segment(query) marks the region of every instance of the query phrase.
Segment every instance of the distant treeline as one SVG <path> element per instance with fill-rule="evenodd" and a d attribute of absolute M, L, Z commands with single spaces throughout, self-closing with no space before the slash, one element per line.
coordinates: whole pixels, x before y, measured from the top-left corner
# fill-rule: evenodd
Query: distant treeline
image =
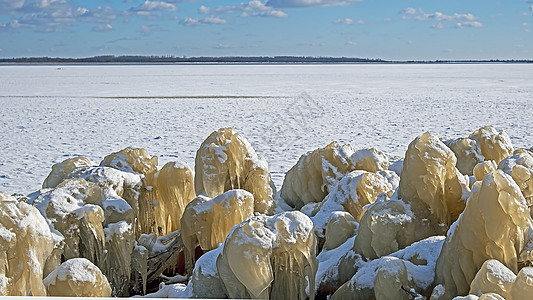
<path fill-rule="evenodd" d="M 301 63 L 331 64 L 350 63 L 451 63 L 532 63 L 533 60 L 445 60 L 423 61 L 410 60 L 408 61 L 393 61 L 378 59 L 343 57 L 324 57 L 302 56 L 238 56 L 216 57 L 186 57 L 164 56 L 122 56 L 106 55 L 83 58 L 38 57 L 4 58 L 0 58 L 0 63 L 83 63 L 81 64 L 90 63 L 155 63 L 166 64 L 177 63 L 236 64 L 288 64 L 292 63 L 296 64 Z"/>

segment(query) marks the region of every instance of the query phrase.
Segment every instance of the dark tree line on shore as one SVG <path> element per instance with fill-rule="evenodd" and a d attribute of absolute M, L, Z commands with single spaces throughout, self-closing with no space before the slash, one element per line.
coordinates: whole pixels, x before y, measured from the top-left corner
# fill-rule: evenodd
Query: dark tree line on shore
<path fill-rule="evenodd" d="M 215 57 L 186 57 L 164 56 L 122 56 L 106 55 L 104 56 L 98 56 L 82 58 L 39 57 L 0 58 L 0 63 L 79 63 L 83 64 L 90 63 L 144 63 L 148 64 L 152 63 L 159 64 L 185 63 L 212 64 L 301 64 L 305 63 L 328 64 L 353 63 L 532 63 L 533 60 L 447 60 L 421 61 L 412 60 L 404 61 L 395 61 L 378 59 L 343 57 L 325 57 L 303 56 L 237 56 Z"/>

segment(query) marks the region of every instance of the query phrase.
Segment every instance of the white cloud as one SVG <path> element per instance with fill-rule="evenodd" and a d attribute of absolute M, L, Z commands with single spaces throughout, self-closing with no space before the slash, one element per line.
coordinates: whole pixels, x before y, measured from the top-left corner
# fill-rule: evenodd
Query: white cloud
<path fill-rule="evenodd" d="M 285 18 L 289 16 L 284 12 L 265 5 L 262 1 L 256 0 L 251 1 L 242 3 L 236 5 L 224 6 L 219 6 L 214 8 L 210 8 L 202 6 L 198 9 L 199 13 L 206 14 L 220 15 L 225 14 L 240 14 L 241 17 L 255 16 L 264 17 L 268 17 Z"/>
<path fill-rule="evenodd" d="M 162 1 L 149 1 L 147 0 L 138 6 L 131 9 L 134 11 L 176 11 L 177 9 L 175 5 L 173 4 Z"/>
<path fill-rule="evenodd" d="M 113 29 L 112 25 L 108 24 L 100 24 L 92 28 L 92 31 L 97 32 L 105 32 L 112 31 Z"/>
<path fill-rule="evenodd" d="M 211 9 L 210 8 L 203 5 L 201 5 L 198 9 L 198 13 L 203 14 L 209 14 Z"/>
<path fill-rule="evenodd" d="M 365 0 L 268 0 L 266 4 L 268 6 L 281 8 L 294 7 L 306 7 L 327 6 L 345 6 L 355 2 L 361 2 Z"/>
<path fill-rule="evenodd" d="M 226 24 L 229 22 L 225 19 L 223 19 L 218 17 L 210 16 L 211 17 L 201 18 L 202 19 L 191 18 L 187 17 L 180 21 L 180 24 L 187 26 L 207 25 L 218 24 Z"/>
<path fill-rule="evenodd" d="M 355 23 L 353 19 L 347 18 L 342 19 L 340 18 L 335 21 L 336 24 L 351 25 Z"/>
<path fill-rule="evenodd" d="M 0 0 L 0 14 L 4 14 L 9 13 L 12 11 L 22 8 L 25 2 L 24 0 Z"/>
<path fill-rule="evenodd" d="M 456 23 L 455 27 L 457 28 L 470 27 L 475 28 L 479 28 L 483 26 L 480 22 L 474 21 L 472 22 L 470 22 Z"/>
<path fill-rule="evenodd" d="M 415 17 L 415 20 L 425 21 L 425 20 L 446 21 L 458 21 L 462 20 L 469 21 L 473 21 L 477 19 L 476 17 L 471 14 L 461 14 L 455 13 L 452 15 L 447 15 L 440 12 L 434 12 L 436 13 L 428 14 L 423 14 Z"/>
<path fill-rule="evenodd" d="M 350 46 L 356 46 L 357 44 L 357 43 L 352 41 L 348 41 L 344 44 Z"/>
<path fill-rule="evenodd" d="M 416 14 L 418 10 L 408 7 L 410 8 L 406 8 L 399 13 L 404 14 L 412 15 Z"/>
<path fill-rule="evenodd" d="M 140 26 L 139 30 L 137 31 L 145 35 L 148 35 L 152 33 L 152 32 L 163 31 L 163 29 L 157 24 L 152 24 L 148 25 L 144 25 Z"/>

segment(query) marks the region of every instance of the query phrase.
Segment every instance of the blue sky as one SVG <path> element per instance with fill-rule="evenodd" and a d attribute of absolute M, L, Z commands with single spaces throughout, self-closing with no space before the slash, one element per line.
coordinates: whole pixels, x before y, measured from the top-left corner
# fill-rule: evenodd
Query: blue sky
<path fill-rule="evenodd" d="M 533 0 L 355 0 L 252 0 L 244 1 L 224 0 L 177 0 L 155 1 L 133 0 L 0 0 L 0 57 L 42 56 L 83 57 L 98 55 L 170 55 L 175 56 L 284 55 L 335 56 L 394 59 L 533 59 Z"/>

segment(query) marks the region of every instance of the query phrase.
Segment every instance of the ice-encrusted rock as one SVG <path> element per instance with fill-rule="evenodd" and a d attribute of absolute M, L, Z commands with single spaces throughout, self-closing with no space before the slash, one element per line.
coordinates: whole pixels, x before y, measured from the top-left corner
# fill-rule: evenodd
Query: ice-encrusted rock
<path fill-rule="evenodd" d="M 106 258 L 103 266 L 105 274 L 112 284 L 112 296 L 122 297 L 129 296 L 129 292 L 131 271 L 131 262 L 135 239 L 135 235 L 133 225 L 124 220 L 119 222 L 109 224 L 108 227 L 104 228 L 106 248 Z"/>
<path fill-rule="evenodd" d="M 417 297 L 428 292 L 432 285 L 434 276 L 435 265 L 440 253 L 445 237 L 441 236 L 434 236 L 415 243 L 403 249 L 389 255 L 373 260 L 364 259 L 350 251 L 343 256 L 336 265 L 330 268 L 329 276 L 333 275 L 336 270 L 340 271 L 342 265 L 350 264 L 356 268 L 353 275 L 333 293 L 331 299 L 422 299 Z M 319 282 L 323 287 L 328 282 L 329 278 L 324 282 Z"/>
<path fill-rule="evenodd" d="M 465 207 L 465 201 L 469 195 L 468 182 L 467 178 L 456 169 L 456 157 L 452 151 L 436 137 L 426 132 L 411 142 L 405 155 L 398 193 L 398 197 L 410 205 L 417 217 L 427 219 L 434 223 L 434 235 L 443 235 L 448 228 L 458 217 Z"/>
<path fill-rule="evenodd" d="M 80 178 L 75 179 L 66 179 L 53 189 L 41 190 L 39 196 L 34 200 L 33 204 L 46 219 L 53 234 L 55 243 L 53 255 L 48 259 L 45 271 L 46 275 L 58 266 L 65 259 L 81 257 L 87 258 L 98 266 L 103 266 L 105 245 L 105 241 L 103 229 L 104 211 L 100 206 L 104 198 L 102 191 L 99 186 Z"/>
<path fill-rule="evenodd" d="M 494 161 L 490 160 L 486 161 L 484 161 L 479 163 L 474 167 L 473 172 L 476 181 L 482 181 L 485 177 L 485 176 L 491 172 L 492 172 L 498 168 L 498 167 Z"/>
<path fill-rule="evenodd" d="M 323 148 L 320 148 L 302 155 L 295 166 L 288 171 L 285 177 L 281 191 L 281 197 L 290 205 L 298 209 L 309 203 L 320 202 L 324 199 L 342 177 L 348 173 L 355 170 L 364 170 L 370 172 L 374 172 L 385 170 L 389 167 L 389 162 L 387 157 L 380 151 L 374 148 L 368 149 L 363 149 L 355 151 L 351 145 L 341 145 L 337 142 L 333 142 Z"/>
<path fill-rule="evenodd" d="M 200 195 L 203 194 L 209 197 L 215 197 L 227 191 L 234 189 L 243 189 L 248 191 L 253 194 L 255 203 L 255 211 L 263 214 L 271 212 L 273 198 L 275 193 L 275 189 L 272 183 L 266 160 L 259 158 L 252 146 L 246 139 L 232 128 L 222 128 L 217 131 L 213 132 L 201 145 L 196 154 L 195 163 L 195 175 L 194 182 L 196 194 Z"/>
<path fill-rule="evenodd" d="M 111 294 L 111 288 L 106 278 L 98 267 L 88 260 L 84 258 L 72 258 L 63 263 L 49 274 L 43 281 L 46 287 L 49 296 L 60 297 L 109 297 Z"/>
<path fill-rule="evenodd" d="M 46 289 L 42 282 L 45 263 L 53 250 L 54 244 L 50 229 L 46 221 L 37 209 L 6 194 L 0 192 L 0 296 L 26 296 L 30 295 L 39 296 L 46 296 Z"/>
<path fill-rule="evenodd" d="M 153 196 L 154 208 L 155 225 L 159 235 L 166 235 L 176 230 L 181 229 L 181 225 L 180 221 L 185 208 L 188 203 L 195 198 L 194 182 L 193 173 L 190 167 L 184 163 L 176 161 L 166 163 L 160 170 L 148 179 L 148 183 L 150 187 Z"/>
<path fill-rule="evenodd" d="M 485 261 L 476 275 L 470 285 L 470 290 L 469 294 L 480 296 L 487 293 L 496 293 L 505 298 L 509 298 L 512 286 L 517 276 L 513 272 L 500 262 L 494 259 L 490 259 Z"/>
<path fill-rule="evenodd" d="M 335 212 L 334 217 L 330 218 L 327 224 L 325 231 L 325 236 L 324 249 L 329 250 L 336 248 L 341 245 L 356 234 L 358 226 L 358 224 L 355 220 L 352 215 L 346 212 Z"/>
<path fill-rule="evenodd" d="M 108 155 L 104 158 L 100 164 L 100 166 L 104 166 L 114 168 L 122 171 L 141 174 L 146 175 L 157 172 L 158 158 L 155 156 L 150 157 L 145 149 L 141 148 L 134 148 L 128 147 L 124 149 L 113 153 Z"/>
<path fill-rule="evenodd" d="M 187 286 L 187 291 L 190 291 L 191 297 L 195 298 L 214 299 L 218 299 L 227 298 L 224 287 L 217 270 L 216 262 L 222 251 L 223 245 L 206 253 L 198 259 L 195 265 L 193 273 Z"/>
<path fill-rule="evenodd" d="M 533 267 L 526 267 L 521 269 L 518 273 L 514 282 L 511 288 L 511 299 L 514 300 L 522 299 L 526 299 L 530 298 L 533 293 Z"/>
<path fill-rule="evenodd" d="M 449 140 L 444 142 L 446 146 L 447 146 L 452 150 L 455 155 L 457 160 L 456 165 L 457 168 L 462 174 L 470 176 L 474 175 L 473 172 L 474 168 L 478 163 L 483 162 L 485 158 L 481 153 L 481 149 L 479 143 L 472 139 L 468 138 L 457 138 L 459 139 Z"/>
<path fill-rule="evenodd" d="M 518 272 L 518 262 L 520 253 L 525 245 L 526 236 L 533 225 L 526 202 L 519 188 L 510 176 L 499 169 L 486 176 L 481 184 L 475 187 L 463 213 L 450 229 L 437 263 L 435 284 L 444 287 L 441 292 L 433 292 L 432 299 L 448 299 L 458 295 L 466 295 L 470 289 L 470 285 L 476 274 L 487 259 L 497 259 L 514 273 Z"/>
<path fill-rule="evenodd" d="M 513 147 L 510 139 L 507 133 L 503 129 L 499 132 L 491 126 L 486 126 L 476 130 L 471 134 L 470 134 L 469 138 L 475 140 L 477 143 L 485 160 L 494 160 L 498 164 L 505 158 L 513 153 Z"/>
<path fill-rule="evenodd" d="M 93 166 L 97 164 L 87 158 L 83 157 L 74 157 L 65 160 L 60 163 L 55 164 L 52 166 L 52 170 L 42 184 L 42 188 L 53 188 L 63 181 L 71 171 L 79 167 Z"/>
<path fill-rule="evenodd" d="M 514 155 L 508 157 L 502 160 L 499 165 L 498 168 L 502 170 L 507 174 L 510 175 L 519 187 L 529 206 L 533 206 L 533 154 L 527 150 L 521 149 L 516 151 L 515 151 Z"/>
<path fill-rule="evenodd" d="M 271 217 L 261 215 L 250 218 L 233 228 L 226 240 L 221 254 L 217 260 L 217 270 L 229 298 L 314 299 L 315 286 L 314 281 L 317 268 L 316 247 L 312 221 L 303 213 L 296 211 L 282 213 Z"/>
<path fill-rule="evenodd" d="M 319 239 L 323 239 L 325 235 L 326 226 L 331 219 L 336 217 L 337 213 L 347 212 L 351 214 L 355 221 L 358 223 L 366 210 L 366 206 L 375 202 L 380 194 L 392 194 L 394 187 L 390 184 L 388 179 L 378 173 L 372 173 L 365 171 L 357 170 L 346 174 L 331 191 L 322 202 L 314 207 L 310 215 L 315 227 L 315 233 Z M 395 173 L 388 171 L 381 171 L 389 173 L 383 175 L 388 175 L 393 179 L 398 177 Z"/>
<path fill-rule="evenodd" d="M 207 251 L 217 248 L 219 243 L 222 243 L 226 238 L 232 227 L 253 216 L 254 212 L 254 197 L 250 192 L 240 189 L 228 191 L 212 199 L 205 196 L 199 196 L 191 201 L 186 207 L 181 220 L 181 234 L 185 248 L 185 260 L 188 274 L 192 272 L 194 264 L 194 250 L 198 244 L 202 250 Z"/>

